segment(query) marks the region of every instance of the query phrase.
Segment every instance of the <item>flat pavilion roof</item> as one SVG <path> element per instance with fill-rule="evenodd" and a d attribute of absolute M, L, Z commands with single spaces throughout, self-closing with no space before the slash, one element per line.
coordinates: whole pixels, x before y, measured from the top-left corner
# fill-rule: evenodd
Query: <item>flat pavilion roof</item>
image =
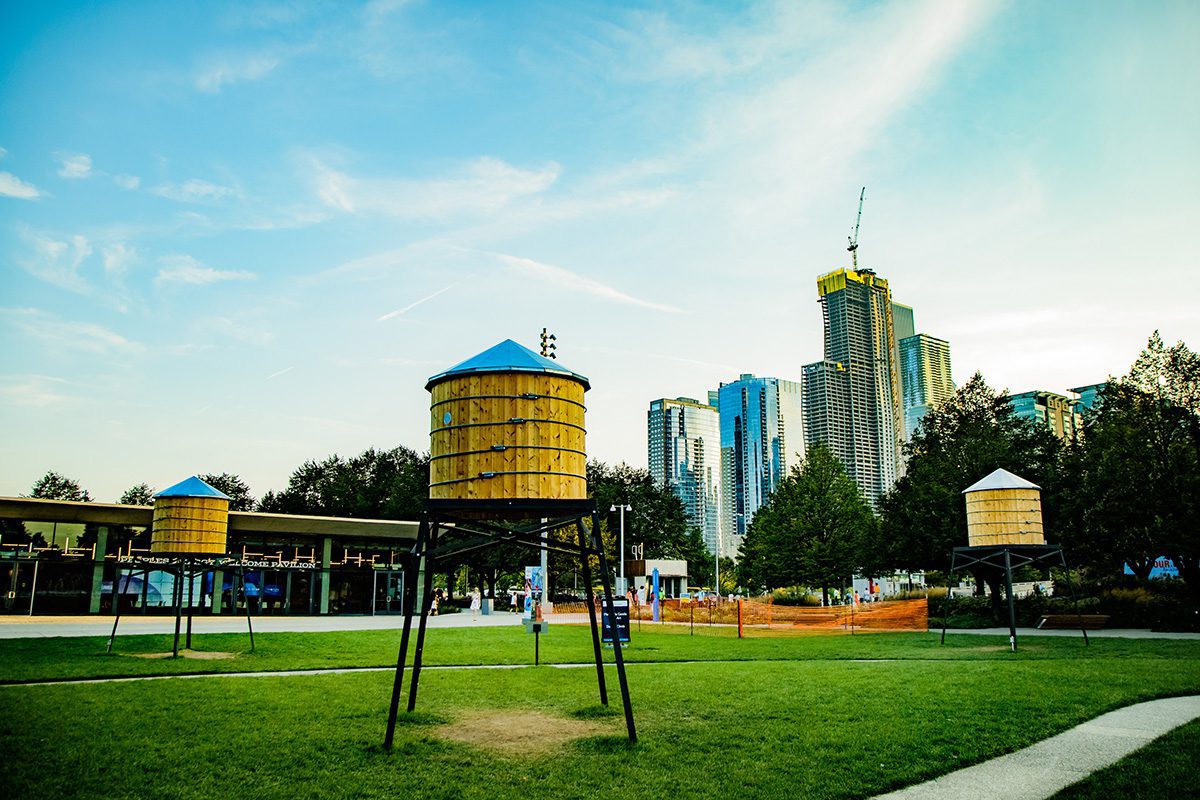
<path fill-rule="evenodd" d="M 410 540 L 416 540 L 419 522 L 230 511 L 229 516 L 229 533 L 299 534 Z M 0 497 L 0 519 L 41 522 L 89 523 L 109 525 L 151 526 L 153 519 L 153 507 L 86 502 Z"/>

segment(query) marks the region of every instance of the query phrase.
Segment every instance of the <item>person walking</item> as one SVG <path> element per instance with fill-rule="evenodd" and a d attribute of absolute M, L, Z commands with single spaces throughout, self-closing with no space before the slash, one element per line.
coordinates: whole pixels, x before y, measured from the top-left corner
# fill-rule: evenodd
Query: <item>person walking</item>
<path fill-rule="evenodd" d="M 470 606 L 473 617 L 477 617 L 481 607 L 481 596 L 479 590 L 472 591 Z"/>

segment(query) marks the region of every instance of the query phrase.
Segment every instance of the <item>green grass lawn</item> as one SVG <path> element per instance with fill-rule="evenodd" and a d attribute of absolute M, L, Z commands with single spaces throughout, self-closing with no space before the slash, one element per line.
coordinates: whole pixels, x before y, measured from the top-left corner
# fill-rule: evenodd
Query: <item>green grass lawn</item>
<path fill-rule="evenodd" d="M 904 786 L 1032 743 L 1114 708 L 1155 697 L 1200 693 L 1200 642 L 1153 640 L 1095 640 L 1090 648 L 1071 638 L 1027 638 L 1017 654 L 1008 653 L 1004 638 L 949 636 L 945 648 L 929 633 L 746 639 L 681 631 L 635 633 L 629 675 L 640 742 L 627 747 L 622 718 L 598 708 L 594 669 L 432 670 L 422 675 L 419 712 L 402 718 L 393 753 L 381 749 L 391 673 L 0 687 L 0 797 L 430 797 L 434 798 L 683 797 L 791 798 L 860 797 Z M 131 636 L 117 640 L 122 655 L 104 656 L 102 639 L 0 641 L 0 679 L 10 681 L 73 676 L 385 665 L 395 662 L 395 632 L 356 632 L 331 634 L 262 634 L 257 652 L 226 661 L 146 660 L 128 654 L 166 650 L 168 638 Z M 426 648 L 427 664 L 516 664 L 531 660 L 532 641 L 518 629 L 432 630 Z M 543 657 L 560 663 L 588 661 L 591 651 L 588 629 L 557 627 L 543 641 Z M 243 635 L 205 635 L 196 639 L 200 649 L 239 651 L 247 646 Z M 1200 790 L 1194 769 L 1177 793 Z M 610 691 L 618 709 L 615 674 L 609 669 Z M 522 741 L 543 726 L 553 734 Z"/>

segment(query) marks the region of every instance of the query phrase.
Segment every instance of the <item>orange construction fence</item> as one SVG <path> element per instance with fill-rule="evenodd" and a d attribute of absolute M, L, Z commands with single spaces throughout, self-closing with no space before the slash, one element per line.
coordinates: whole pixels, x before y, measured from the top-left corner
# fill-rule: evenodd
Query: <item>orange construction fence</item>
<path fill-rule="evenodd" d="M 775 604 L 769 598 L 729 599 L 710 599 L 701 601 L 673 599 L 661 601 L 659 619 L 663 623 L 682 623 L 696 625 L 737 625 L 740 635 L 757 635 L 762 633 L 809 632 L 851 633 L 861 631 L 924 631 L 928 629 L 928 602 L 926 598 L 878 601 L 846 605 L 820 606 L 799 606 Z M 651 604 L 635 604 L 630 609 L 630 620 L 645 623 L 654 620 Z M 555 613 L 588 613 L 585 603 L 555 604 Z"/>

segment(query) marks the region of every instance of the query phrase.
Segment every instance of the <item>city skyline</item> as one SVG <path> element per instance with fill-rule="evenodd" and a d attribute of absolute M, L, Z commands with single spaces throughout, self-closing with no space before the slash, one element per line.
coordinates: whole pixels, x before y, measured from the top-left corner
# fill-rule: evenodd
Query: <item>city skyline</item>
<path fill-rule="evenodd" d="M 749 3 L 741 6 L 516 4 L 507 7 L 379 2 L 340 6 L 217 3 L 189 6 L 122 3 L 7 4 L 0 16 L 0 394 L 0 495 L 24 493 L 48 469 L 74 477 L 102 501 L 143 480 L 161 488 L 193 473 L 238 472 L 258 495 L 281 487 L 303 461 L 399 444 L 428 449 L 428 377 L 509 337 L 535 349 L 543 326 L 556 334 L 560 361 L 590 378 L 588 456 L 644 466 L 646 402 L 655 397 L 696 396 L 745 372 L 800 381 L 803 365 L 822 359 L 821 317 L 811 289 L 814 277 L 852 264 L 845 249 L 861 187 L 867 186 L 857 258 L 917 310 L 917 327 L 952 342 L 956 383 L 980 370 L 997 391 L 1064 390 L 1124 374 L 1155 328 L 1168 341 L 1200 342 L 1194 296 L 1162 287 L 1190 285 L 1200 262 L 1200 242 L 1186 235 L 1200 215 L 1198 8 L 1193 4 L 883 3 Z"/>

